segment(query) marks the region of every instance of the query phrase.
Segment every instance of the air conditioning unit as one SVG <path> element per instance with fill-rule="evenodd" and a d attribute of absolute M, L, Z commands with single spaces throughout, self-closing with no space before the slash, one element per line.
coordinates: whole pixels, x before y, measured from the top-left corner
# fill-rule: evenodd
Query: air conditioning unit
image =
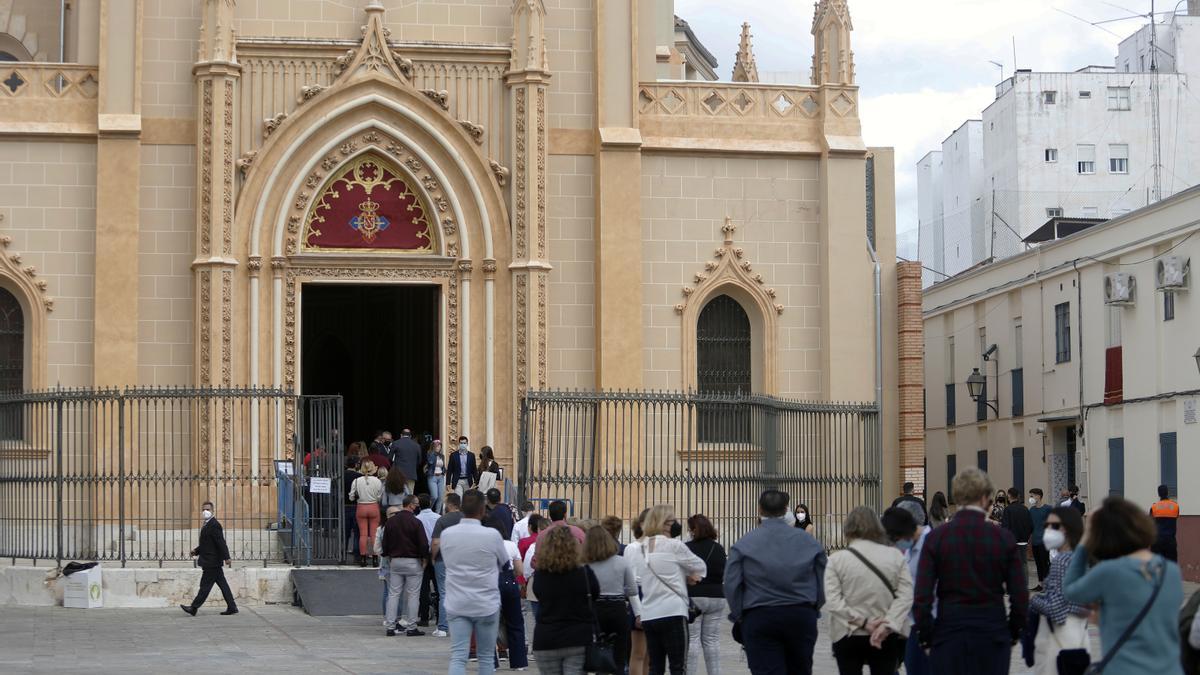
<path fill-rule="evenodd" d="M 1136 283 L 1133 275 L 1125 273 L 1114 273 L 1105 276 L 1104 291 L 1106 305 L 1134 305 L 1134 300 Z"/>
<path fill-rule="evenodd" d="M 1179 291 L 1187 288 L 1190 265 L 1190 259 L 1175 255 L 1167 255 L 1158 260 L 1156 267 L 1156 285 L 1159 290 Z"/>

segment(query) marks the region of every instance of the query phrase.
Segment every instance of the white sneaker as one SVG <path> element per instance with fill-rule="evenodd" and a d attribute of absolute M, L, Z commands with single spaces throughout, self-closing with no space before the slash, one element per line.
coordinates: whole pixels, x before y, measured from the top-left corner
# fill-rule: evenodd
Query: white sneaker
<path fill-rule="evenodd" d="M 439 629 L 432 632 L 432 637 L 443 638 L 448 637 L 448 633 Z"/>
<path fill-rule="evenodd" d="M 406 630 L 414 625 L 403 619 L 399 619 L 397 622 L 398 627 Z"/>

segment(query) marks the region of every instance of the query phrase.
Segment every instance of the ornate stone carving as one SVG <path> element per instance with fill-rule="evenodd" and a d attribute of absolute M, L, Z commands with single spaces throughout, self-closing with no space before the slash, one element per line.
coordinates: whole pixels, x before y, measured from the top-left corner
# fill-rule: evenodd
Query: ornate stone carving
<path fill-rule="evenodd" d="M 274 117 L 263 119 L 263 137 L 265 141 L 287 118 L 288 114 L 284 112 L 285 113 L 279 113 Z"/>
<path fill-rule="evenodd" d="M 208 255 L 211 251 L 212 176 L 212 126 L 213 122 L 212 101 L 212 80 L 206 79 L 202 84 L 201 124 L 200 193 L 200 255 Z"/>
<path fill-rule="evenodd" d="M 500 187 L 506 187 L 510 173 L 509 169 L 500 164 L 492 159 L 489 163 L 492 171 Z"/>
<path fill-rule="evenodd" d="M 527 201 L 525 192 L 526 182 L 526 123 L 525 119 L 526 107 L 526 87 L 518 87 L 515 92 L 515 163 L 516 173 L 514 195 L 514 209 L 516 254 L 518 258 L 527 256 L 526 246 L 527 236 Z"/>
<path fill-rule="evenodd" d="M 339 74 L 343 73 L 354 59 L 356 52 L 354 49 L 348 49 L 343 55 L 336 58 L 335 61 L 335 68 Z"/>
<path fill-rule="evenodd" d="M 237 165 L 243 177 L 245 177 L 252 165 L 257 155 L 257 150 L 246 151 L 238 160 Z"/>
<path fill-rule="evenodd" d="M 37 278 L 37 271 L 35 267 L 29 265 L 21 267 L 22 255 L 16 252 L 7 252 L 13 240 L 11 236 L 4 235 L 0 237 L 0 245 L 6 253 L 0 256 L 0 275 L 9 277 L 16 284 L 24 289 L 31 303 L 40 296 L 42 304 L 48 312 L 53 311 L 54 299 L 46 295 L 48 284 L 46 280 Z M 4 216 L 0 213 L 0 222 L 4 221 Z M 32 321 L 33 317 L 27 317 L 27 321 Z"/>
<path fill-rule="evenodd" d="M 518 272 L 515 277 L 514 290 L 516 309 L 515 323 L 516 361 L 516 383 L 518 396 L 523 396 L 527 392 L 528 382 L 528 359 L 527 355 L 528 337 L 528 272 Z"/>
<path fill-rule="evenodd" d="M 223 239 L 223 251 L 226 256 L 232 255 L 233 220 L 234 164 L 233 156 L 234 150 L 234 84 L 232 79 L 226 79 L 224 88 L 223 143 L 223 161 L 222 170 L 224 177 L 223 193 L 222 197 L 223 207 L 222 235 Z"/>
<path fill-rule="evenodd" d="M 297 98 L 297 104 L 302 105 L 318 95 L 327 88 L 324 85 L 317 84 L 303 86 L 300 90 L 300 94 Z"/>
<path fill-rule="evenodd" d="M 411 59 L 402 57 L 399 52 L 393 51 L 392 53 L 393 59 L 398 69 L 406 78 L 411 79 L 414 71 L 414 64 Z"/>
<path fill-rule="evenodd" d="M 261 271 L 262 267 L 263 261 L 261 256 L 249 256 L 247 263 L 247 268 L 254 277 Z"/>
<path fill-rule="evenodd" d="M 497 263 L 495 259 L 485 259 L 482 264 L 482 268 L 485 274 L 494 274 L 497 270 Z"/>
<path fill-rule="evenodd" d="M 459 123 L 467 132 L 475 142 L 478 145 L 483 145 L 485 129 L 480 125 L 467 120 L 460 120 Z"/>
<path fill-rule="evenodd" d="M 200 298 L 200 384 L 203 386 L 212 384 L 211 373 L 211 314 L 212 310 L 211 303 L 211 271 L 207 269 L 201 269 L 199 276 Z M 202 442 L 202 446 L 207 446 L 207 442 Z"/>
<path fill-rule="evenodd" d="M 853 27 L 848 7 L 847 0 L 820 0 L 815 6 L 811 32 L 814 37 L 814 47 L 813 64 L 811 80 L 813 85 L 823 85 L 832 84 L 853 85 L 855 81 L 854 53 L 851 49 L 851 34 Z"/>
<path fill-rule="evenodd" d="M 445 111 L 449 111 L 449 95 L 447 90 L 424 89 L 420 92 L 428 97 Z"/>
<path fill-rule="evenodd" d="M 783 312 L 783 306 L 773 302 L 776 296 L 775 288 L 765 288 L 765 278 L 760 274 L 751 274 L 753 267 L 750 261 L 743 260 L 744 249 L 733 246 L 733 238 L 737 228 L 729 217 L 721 228 L 724 237 L 723 246 L 714 251 L 714 260 L 706 261 L 703 272 L 694 273 L 695 286 L 686 285 L 681 288 L 683 302 L 675 306 L 676 313 L 683 314 L 692 299 L 698 295 L 707 296 L 706 290 L 718 286 L 729 284 L 737 286 L 745 291 L 758 296 L 763 306 L 773 307 L 778 314 Z"/>
<path fill-rule="evenodd" d="M 473 268 L 473 264 L 471 260 L 464 259 L 457 262 L 457 267 L 460 273 L 463 273 L 464 275 L 468 275 L 472 272 Z"/>
<path fill-rule="evenodd" d="M 538 203 L 537 222 L 538 256 L 543 259 L 547 258 L 546 237 L 546 218 L 547 214 L 546 191 L 546 141 L 547 135 L 545 117 L 545 87 L 539 86 L 536 91 L 537 95 L 537 152 L 536 156 L 537 166 L 537 199 Z"/>
<path fill-rule="evenodd" d="M 733 82 L 757 83 L 759 78 L 751 42 L 750 24 L 743 22 L 738 51 L 735 57 L 735 62 L 731 78 Z"/>

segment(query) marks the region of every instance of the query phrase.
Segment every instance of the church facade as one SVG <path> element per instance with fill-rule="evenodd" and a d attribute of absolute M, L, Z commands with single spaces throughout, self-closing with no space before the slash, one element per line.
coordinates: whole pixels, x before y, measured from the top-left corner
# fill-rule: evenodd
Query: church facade
<path fill-rule="evenodd" d="M 67 3 L 61 18 L 34 1 L 2 0 L 0 89 L 0 297 L 7 320 L 4 372 L 11 387 L 253 386 L 345 396 L 346 437 L 367 440 L 373 428 L 407 426 L 452 440 L 463 434 L 512 461 L 521 396 L 534 389 L 737 390 L 794 399 L 882 401 L 885 484 L 896 482 L 902 413 L 892 152 L 863 145 L 847 0 L 820 0 L 814 16 L 812 82 L 792 85 L 759 84 L 746 29 L 730 82 L 708 81 L 711 57 L 666 0 L 314 0 L 310 1 L 142 0 Z M 737 367 L 718 374 L 706 347 L 730 339 Z"/>

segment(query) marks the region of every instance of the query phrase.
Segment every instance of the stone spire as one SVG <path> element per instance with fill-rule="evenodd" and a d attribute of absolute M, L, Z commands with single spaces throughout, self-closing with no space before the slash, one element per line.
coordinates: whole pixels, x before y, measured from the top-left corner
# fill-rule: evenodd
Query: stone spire
<path fill-rule="evenodd" d="M 200 34 L 199 51 L 197 61 L 201 63 L 212 62 L 235 62 L 234 15 L 236 0 L 204 0 L 202 7 L 202 20 Z"/>
<path fill-rule="evenodd" d="M 812 84 L 854 85 L 855 81 L 854 55 L 851 46 L 852 23 L 846 0 L 821 0 L 816 3 L 812 31 L 814 38 L 814 50 L 812 74 Z"/>
<path fill-rule="evenodd" d="M 752 36 L 749 23 L 743 23 L 739 46 L 735 59 L 732 75 L 732 81 L 739 82 L 757 83 L 759 78 L 751 42 Z"/>

